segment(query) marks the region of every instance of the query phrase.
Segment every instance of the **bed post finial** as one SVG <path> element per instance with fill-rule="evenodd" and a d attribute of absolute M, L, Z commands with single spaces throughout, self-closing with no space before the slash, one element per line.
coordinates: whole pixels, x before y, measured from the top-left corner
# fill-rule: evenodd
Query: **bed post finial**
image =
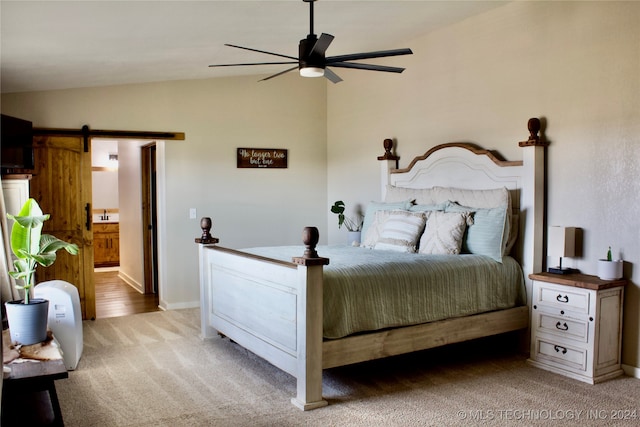
<path fill-rule="evenodd" d="M 539 134 L 541 127 L 541 123 L 540 119 L 534 117 L 529 119 L 527 124 L 530 135 L 527 141 L 523 141 L 519 143 L 519 147 L 532 146 L 545 146 L 549 144 L 545 143 Z"/>
<path fill-rule="evenodd" d="M 381 161 L 384 160 L 395 160 L 395 161 L 399 160 L 399 156 L 394 155 L 391 151 L 393 147 L 393 140 L 388 138 L 383 140 L 383 146 L 385 150 L 385 152 L 383 156 L 379 156 L 377 159 Z"/>
<path fill-rule="evenodd" d="M 319 230 L 315 227 L 308 226 L 303 229 L 302 235 L 302 239 L 306 249 L 302 257 L 293 257 L 292 262 L 305 265 L 325 265 L 329 263 L 329 259 L 320 257 L 316 251 L 316 247 L 319 241 Z"/>
<path fill-rule="evenodd" d="M 315 227 L 304 227 L 302 235 L 302 240 L 305 245 L 306 249 L 303 256 L 305 258 L 317 258 L 318 256 L 316 249 L 315 249 L 319 241 L 319 230 Z"/>
<path fill-rule="evenodd" d="M 202 235 L 200 238 L 196 238 L 194 242 L 201 244 L 211 244 L 218 243 L 220 240 L 211 236 L 210 231 L 212 227 L 212 221 L 210 217 L 202 217 L 200 223 L 202 231 Z"/>
<path fill-rule="evenodd" d="M 540 130 L 541 125 L 540 124 L 540 120 L 537 118 L 530 118 L 528 121 L 528 129 L 530 133 L 529 140 L 539 141 L 539 138 L 538 133 Z"/>

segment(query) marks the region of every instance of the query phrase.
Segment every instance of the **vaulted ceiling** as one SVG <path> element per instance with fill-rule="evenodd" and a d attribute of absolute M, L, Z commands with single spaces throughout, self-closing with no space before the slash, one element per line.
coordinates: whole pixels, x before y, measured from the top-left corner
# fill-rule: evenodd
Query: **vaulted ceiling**
<path fill-rule="evenodd" d="M 0 89 L 5 93 L 178 80 L 199 79 L 234 75 L 273 74 L 288 67 L 280 65 L 222 68 L 209 68 L 208 64 L 271 61 L 278 57 L 223 46 L 227 43 L 293 56 L 298 56 L 298 42 L 309 33 L 309 5 L 301 0 L 223 1 L 152 1 L 22 1 L 1 0 L 0 5 Z M 324 32 L 334 35 L 335 39 L 327 51 L 327 56 L 408 47 L 408 41 L 434 30 L 507 3 L 503 1 L 375 1 L 320 0 L 315 3 L 315 34 Z M 361 62 L 385 64 L 386 58 Z"/>

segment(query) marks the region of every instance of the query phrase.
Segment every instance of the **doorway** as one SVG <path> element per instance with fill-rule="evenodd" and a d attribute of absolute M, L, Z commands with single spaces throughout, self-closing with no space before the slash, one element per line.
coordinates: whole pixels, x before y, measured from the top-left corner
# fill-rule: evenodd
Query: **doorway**
<path fill-rule="evenodd" d="M 137 188 L 138 193 L 134 203 L 139 214 L 141 205 L 140 190 L 141 185 L 140 170 L 140 146 L 156 140 L 157 148 L 156 168 L 157 172 L 157 224 L 156 229 L 158 246 L 157 255 L 157 298 L 165 291 L 166 246 L 164 236 L 166 230 L 165 163 L 165 141 L 185 141 L 184 132 L 163 132 L 108 130 L 95 130 L 84 124 L 81 129 L 47 128 L 33 128 L 33 140 L 36 153 L 42 159 L 36 162 L 39 167 L 31 182 L 30 194 L 41 202 L 41 207 L 49 209 L 56 202 L 64 201 L 65 207 L 71 209 L 70 213 L 59 215 L 73 230 L 82 231 L 82 236 L 70 238 L 70 230 L 60 230 L 61 235 L 79 245 L 82 256 L 76 257 L 60 255 L 55 266 L 44 270 L 43 280 L 47 280 L 48 274 L 55 278 L 68 281 L 77 287 L 81 296 L 83 320 L 96 319 L 96 292 L 94 284 L 94 245 L 92 221 L 92 189 L 91 147 L 94 141 L 104 139 L 138 141 L 140 145 L 122 144 L 136 148 L 136 175 L 128 177 L 126 183 Z M 122 243 L 131 255 L 122 258 L 135 267 L 139 293 L 144 294 L 142 250 L 142 215 L 137 214 L 126 232 L 120 229 L 118 238 L 123 237 L 134 244 Z M 57 154 L 64 154 L 58 161 Z M 63 212 L 58 207 L 55 212 Z"/>
<path fill-rule="evenodd" d="M 107 210 L 110 222 L 114 217 L 119 225 L 118 263 L 110 269 L 96 268 L 94 278 L 96 290 L 96 318 L 113 317 L 159 310 L 159 298 L 157 272 L 158 261 L 156 223 L 157 214 L 156 155 L 156 142 L 128 139 L 103 139 L 93 138 L 92 143 L 92 151 L 96 153 L 101 151 L 101 144 L 110 145 L 110 155 L 117 158 L 115 169 L 117 177 L 114 185 L 117 189 L 115 206 Z M 94 196 L 94 205 L 98 208 L 97 201 L 100 194 Z M 94 230 L 98 230 L 101 224 L 94 224 Z"/>

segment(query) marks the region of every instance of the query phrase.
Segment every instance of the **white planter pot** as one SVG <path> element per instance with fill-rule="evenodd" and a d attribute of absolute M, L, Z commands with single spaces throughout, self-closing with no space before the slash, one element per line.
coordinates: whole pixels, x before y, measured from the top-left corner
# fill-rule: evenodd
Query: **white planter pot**
<path fill-rule="evenodd" d="M 359 231 L 349 231 L 348 234 L 347 244 L 350 246 L 359 246 L 361 242 L 361 232 Z"/>
<path fill-rule="evenodd" d="M 609 261 L 601 258 L 598 262 L 598 277 L 603 280 L 616 280 L 622 278 L 623 272 L 623 260 Z"/>
<path fill-rule="evenodd" d="M 49 300 L 38 298 L 31 298 L 29 304 L 23 304 L 22 300 L 10 301 L 5 303 L 7 318 L 9 325 L 11 340 L 23 345 L 30 345 L 45 341 L 47 334 Z"/>

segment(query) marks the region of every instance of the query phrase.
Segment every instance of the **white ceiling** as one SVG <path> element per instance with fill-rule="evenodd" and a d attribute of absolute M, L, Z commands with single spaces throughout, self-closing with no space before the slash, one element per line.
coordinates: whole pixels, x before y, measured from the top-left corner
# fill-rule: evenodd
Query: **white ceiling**
<path fill-rule="evenodd" d="M 223 63 L 276 61 L 282 58 L 223 46 L 229 43 L 297 57 L 298 42 L 309 33 L 309 5 L 301 0 L 169 1 L 140 0 L 136 1 L 25 1 L 1 0 L 0 5 L 1 30 L 0 85 L 3 93 L 59 89 L 174 80 L 199 79 L 232 75 L 273 74 L 286 69 L 287 65 L 209 68 L 208 64 Z M 407 42 L 436 29 L 503 5 L 505 1 L 375 1 L 320 0 L 314 4 L 314 32 L 334 34 L 335 39 L 327 51 L 327 56 L 408 47 Z M 362 62 L 384 64 L 384 58 Z"/>

